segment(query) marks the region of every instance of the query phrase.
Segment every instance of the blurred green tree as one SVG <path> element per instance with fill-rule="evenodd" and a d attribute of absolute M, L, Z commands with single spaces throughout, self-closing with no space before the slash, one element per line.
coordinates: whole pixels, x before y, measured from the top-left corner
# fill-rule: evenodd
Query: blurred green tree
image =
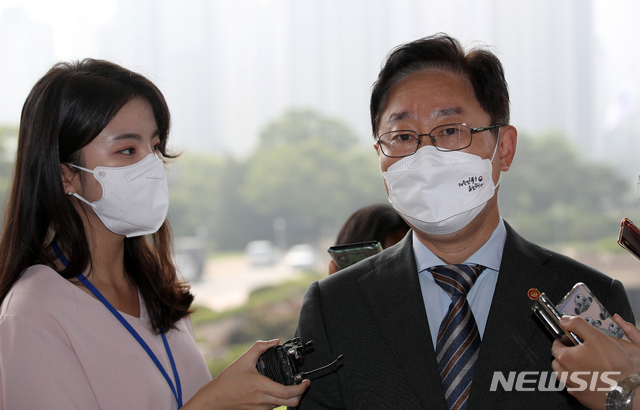
<path fill-rule="evenodd" d="M 286 238 L 288 245 L 316 241 L 324 230 L 336 231 L 349 214 L 359 207 L 376 202 L 387 201 L 377 164 L 377 157 L 371 148 L 367 149 L 347 126 L 339 121 L 308 110 L 290 110 L 267 125 L 261 135 L 255 151 L 246 159 L 220 158 L 213 155 L 185 153 L 169 166 L 168 179 L 170 186 L 170 218 L 176 236 L 192 236 L 197 227 L 205 226 L 209 233 L 210 250 L 241 250 L 249 241 L 263 239 L 275 241 L 274 220 L 282 217 L 286 222 Z"/>
<path fill-rule="evenodd" d="M 339 121 L 309 110 L 289 110 L 264 128 L 256 152 L 249 158 L 244 182 L 240 187 L 241 198 L 259 215 L 271 220 L 282 216 L 287 222 L 288 235 L 292 241 L 316 240 L 322 230 L 338 227 L 356 208 L 387 200 L 377 162 L 377 158 L 372 148 L 366 148 L 346 125 Z"/>
<path fill-rule="evenodd" d="M 317 140 L 322 141 L 326 144 L 336 148 L 348 150 L 358 143 L 358 138 L 348 126 L 339 120 L 322 115 L 313 110 L 291 109 L 284 112 L 280 117 L 275 119 L 267 125 L 261 133 L 258 145 L 258 150 L 296 145 L 302 141 L 311 140 Z"/>
<path fill-rule="evenodd" d="M 240 250 L 251 240 L 264 239 L 275 241 L 273 221 L 281 216 L 286 222 L 287 244 L 313 242 L 322 236 L 333 236 L 350 213 L 363 206 L 387 201 L 375 153 L 369 144 L 362 143 L 346 125 L 339 121 L 309 110 L 290 110 L 266 125 L 254 152 L 246 159 L 223 158 L 210 154 L 185 154 L 169 167 L 168 175 L 171 195 L 170 217 L 176 236 L 192 236 L 199 225 L 208 228 L 211 250 Z M 503 175 L 500 190 L 500 204 L 502 215 L 528 239 L 548 245 L 570 241 L 593 242 L 616 235 L 621 217 L 633 215 L 633 207 L 637 200 L 629 183 L 611 166 L 584 159 L 567 139 L 556 133 L 535 137 L 520 136 L 515 160 L 509 172 Z"/>
<path fill-rule="evenodd" d="M 616 234 L 623 214 L 630 205 L 630 184 L 617 172 L 613 166 L 586 160 L 580 156 L 577 148 L 561 135 L 552 133 L 535 138 L 523 135 L 519 136 L 516 155 L 511 169 L 503 175 L 500 190 L 500 207 L 503 216 L 531 240 L 544 243 L 571 241 L 591 241 Z"/>
<path fill-rule="evenodd" d="M 193 236 L 197 227 L 206 227 L 210 232 L 219 229 L 219 220 L 221 212 L 219 199 L 222 182 L 221 174 L 223 167 L 223 161 L 213 154 L 191 153 L 185 153 L 170 163 L 167 169 L 167 178 L 170 189 L 170 205 L 169 216 L 175 236 Z"/>
<path fill-rule="evenodd" d="M 221 181 L 219 191 L 215 194 L 220 213 L 216 215 L 218 219 L 216 230 L 210 233 L 211 240 L 217 250 L 242 250 L 249 241 L 264 239 L 274 241 L 272 220 L 257 213 L 253 204 L 247 202 L 240 192 L 240 188 L 244 182 L 248 166 L 248 160 L 241 161 L 231 158 L 225 158 L 220 175 Z"/>
<path fill-rule="evenodd" d="M 170 191 L 170 203 L 169 216 L 175 237 L 193 236 L 204 227 L 207 233 L 207 251 L 235 250 L 243 249 L 247 242 L 251 240 L 255 232 L 261 232 L 271 225 L 271 221 L 265 221 L 263 217 L 256 215 L 252 208 L 240 197 L 238 187 L 242 184 L 246 170 L 246 161 L 239 161 L 229 157 L 221 158 L 213 154 L 197 153 L 185 153 L 169 164 L 167 174 Z"/>

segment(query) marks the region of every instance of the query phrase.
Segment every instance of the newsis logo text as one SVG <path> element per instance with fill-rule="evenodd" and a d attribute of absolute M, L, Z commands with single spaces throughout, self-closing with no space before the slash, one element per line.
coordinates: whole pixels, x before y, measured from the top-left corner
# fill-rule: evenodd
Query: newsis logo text
<path fill-rule="evenodd" d="M 616 385 L 616 381 L 613 380 L 608 376 L 619 375 L 621 372 L 591 372 L 581 371 L 569 373 L 570 372 L 562 372 L 558 374 L 555 372 L 548 372 L 528 371 L 518 372 L 512 371 L 505 375 L 503 372 L 495 371 L 491 382 L 490 391 L 497 391 L 499 385 L 506 391 L 528 392 L 539 391 L 562 391 L 565 387 L 567 380 L 572 382 L 577 386 L 567 388 L 568 391 L 583 391 L 587 389 L 591 391 L 608 391 Z M 597 388 L 598 380 L 608 386 Z"/>

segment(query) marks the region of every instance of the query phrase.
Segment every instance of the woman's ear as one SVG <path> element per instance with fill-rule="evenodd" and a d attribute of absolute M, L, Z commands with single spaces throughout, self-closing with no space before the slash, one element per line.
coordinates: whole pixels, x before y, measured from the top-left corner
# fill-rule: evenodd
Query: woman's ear
<path fill-rule="evenodd" d="M 61 173 L 63 184 L 65 194 L 71 195 L 77 193 L 77 188 L 79 187 L 80 181 L 79 172 L 78 172 L 70 166 L 66 164 L 61 164 Z"/>

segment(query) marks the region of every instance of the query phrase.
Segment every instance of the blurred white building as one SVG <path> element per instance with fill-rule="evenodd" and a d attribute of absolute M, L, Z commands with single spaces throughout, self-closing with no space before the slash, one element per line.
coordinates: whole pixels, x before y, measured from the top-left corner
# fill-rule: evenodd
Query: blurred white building
<path fill-rule="evenodd" d="M 631 53 L 623 48 L 611 49 L 597 37 L 596 22 L 607 16 L 595 15 L 594 0 L 539 1 L 485 0 L 428 1 L 422 0 L 243 0 L 225 1 L 117 0 L 117 10 L 111 22 L 98 28 L 91 57 L 107 58 L 148 75 L 165 92 L 174 116 L 173 137 L 186 149 L 247 154 L 253 146 L 262 127 L 285 109 L 294 106 L 315 109 L 345 121 L 367 144 L 370 140 L 369 93 L 385 55 L 398 44 L 441 31 L 448 32 L 470 47 L 479 42 L 489 44 L 503 61 L 512 96 L 512 122 L 523 133 L 536 134 L 550 130 L 560 131 L 579 143 L 585 153 L 594 158 L 609 158 L 618 150 L 623 156 L 637 158 L 637 127 L 628 121 L 637 118 L 637 72 L 623 85 L 616 85 L 616 66 L 610 52 Z M 0 121 L 17 120 L 15 106 L 21 105 L 28 89 L 54 60 L 52 38 L 43 23 L 33 23 L 20 9 L 7 9 L 0 17 L 0 55 L 12 63 L 0 66 Z M 629 28 L 631 38 L 637 38 L 639 30 Z M 629 0 L 617 0 L 626 7 Z"/>
<path fill-rule="evenodd" d="M 21 109 L 25 99 L 36 80 L 43 75 L 54 60 L 54 53 L 51 27 L 45 24 L 36 22 L 30 19 L 25 10 L 20 8 L 12 8 L 0 13 L 0 73 L 0 123 L 17 124 L 19 120 Z"/>

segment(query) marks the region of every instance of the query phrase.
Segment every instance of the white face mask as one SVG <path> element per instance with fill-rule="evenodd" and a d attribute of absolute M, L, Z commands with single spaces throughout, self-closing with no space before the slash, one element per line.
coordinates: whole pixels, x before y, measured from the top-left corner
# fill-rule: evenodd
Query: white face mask
<path fill-rule="evenodd" d="M 404 158 L 389 167 L 383 174 L 388 190 L 389 202 L 415 228 L 427 234 L 442 235 L 455 232 L 467 226 L 480 212 L 493 196 L 500 181 L 494 185 L 492 177 L 492 162 L 497 150 L 498 141 L 491 160 L 474 155 L 458 151 L 441 152 L 433 146 L 425 146 L 412 155 Z"/>
<path fill-rule="evenodd" d="M 97 215 L 108 229 L 114 233 L 131 237 L 155 233 L 165 221 L 168 212 L 169 200 L 168 187 L 164 171 L 163 162 L 155 155 L 151 153 L 134 165 L 119 167 L 107 167 L 97 166 L 93 171 L 71 164 L 67 164 L 74 167 L 93 174 L 102 187 L 103 194 L 101 199 L 92 203 L 74 193 L 75 197 L 92 207 Z"/>

